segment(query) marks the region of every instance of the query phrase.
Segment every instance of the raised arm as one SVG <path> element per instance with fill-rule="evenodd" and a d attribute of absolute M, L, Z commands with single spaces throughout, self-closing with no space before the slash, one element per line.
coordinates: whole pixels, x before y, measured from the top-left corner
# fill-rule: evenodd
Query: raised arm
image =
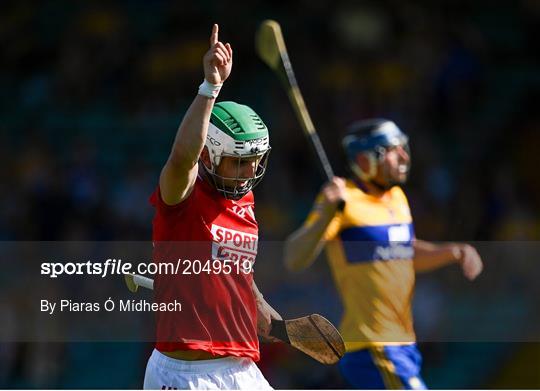
<path fill-rule="evenodd" d="M 285 250 L 284 261 L 287 268 L 292 271 L 298 271 L 309 267 L 314 261 L 321 251 L 325 243 L 324 236 L 327 229 L 338 209 L 339 204 L 345 200 L 345 180 L 339 177 L 335 177 L 325 185 L 322 190 L 322 198 L 321 202 L 317 203 L 308 220 L 304 225 L 292 233 L 287 239 L 285 245 Z"/>
<path fill-rule="evenodd" d="M 198 94 L 193 101 L 185 115 L 179 127 L 168 159 L 161 172 L 159 183 L 162 200 L 168 205 L 176 205 L 188 197 L 192 190 L 197 176 L 199 155 L 204 147 L 211 113 L 215 99 L 221 86 L 230 74 L 232 67 L 232 49 L 229 43 L 224 44 L 218 40 L 218 25 L 214 23 L 210 39 L 210 48 L 203 58 L 205 81 L 201 86 Z"/>

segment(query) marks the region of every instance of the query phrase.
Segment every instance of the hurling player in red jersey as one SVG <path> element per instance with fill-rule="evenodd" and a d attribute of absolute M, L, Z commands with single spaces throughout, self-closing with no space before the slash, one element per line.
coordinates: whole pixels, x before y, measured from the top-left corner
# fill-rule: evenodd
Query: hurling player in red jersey
<path fill-rule="evenodd" d="M 267 304 L 255 285 L 252 269 L 257 250 L 258 228 L 254 213 L 254 201 L 251 189 L 261 180 L 264 173 L 270 148 L 267 128 L 258 115 L 249 107 L 232 102 L 214 103 L 220 88 L 231 73 L 233 52 L 230 44 L 218 41 L 218 25 L 213 25 L 209 48 L 203 59 L 205 79 L 179 127 L 171 152 L 159 178 L 159 185 L 150 199 L 156 210 L 153 225 L 154 263 L 173 259 L 182 261 L 178 274 L 161 274 L 156 276 L 154 285 L 155 301 L 162 302 L 177 300 L 183 305 L 180 312 L 156 312 L 157 342 L 147 366 L 144 383 L 144 389 L 271 389 L 254 362 L 259 359 L 258 335 L 270 339 L 271 319 L 281 319 L 280 315 Z"/>

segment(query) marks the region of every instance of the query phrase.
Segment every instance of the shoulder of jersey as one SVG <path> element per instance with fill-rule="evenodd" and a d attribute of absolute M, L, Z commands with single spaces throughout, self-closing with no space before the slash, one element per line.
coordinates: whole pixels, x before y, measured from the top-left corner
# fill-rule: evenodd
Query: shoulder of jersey
<path fill-rule="evenodd" d="M 347 178 L 346 183 L 346 190 L 349 194 L 353 194 L 357 197 L 367 197 L 368 195 L 360 188 L 359 188 L 355 182 Z"/>
<path fill-rule="evenodd" d="M 403 200 L 407 202 L 407 198 L 404 192 L 400 186 L 394 186 L 391 190 L 392 197 L 398 198 Z"/>

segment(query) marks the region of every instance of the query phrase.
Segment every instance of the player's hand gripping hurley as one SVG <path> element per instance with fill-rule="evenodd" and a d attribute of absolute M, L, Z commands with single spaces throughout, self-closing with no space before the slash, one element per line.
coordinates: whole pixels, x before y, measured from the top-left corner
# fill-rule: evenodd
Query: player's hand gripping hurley
<path fill-rule="evenodd" d="M 277 75 L 281 81 L 287 93 L 306 136 L 311 140 L 328 181 L 334 177 L 334 173 L 312 121 L 297 83 L 288 54 L 279 23 L 273 20 L 265 20 L 260 26 L 256 35 L 256 49 L 259 56 Z"/>
<path fill-rule="evenodd" d="M 312 314 L 301 318 L 286 320 L 272 320 L 272 328 L 270 335 L 292 346 L 320 362 L 324 364 L 336 364 L 345 353 L 345 348 L 343 340 L 340 334 L 330 321 L 318 314 Z M 126 285 L 131 292 L 137 292 L 139 286 L 152 290 L 154 289 L 154 280 L 137 274 L 124 274 Z"/>

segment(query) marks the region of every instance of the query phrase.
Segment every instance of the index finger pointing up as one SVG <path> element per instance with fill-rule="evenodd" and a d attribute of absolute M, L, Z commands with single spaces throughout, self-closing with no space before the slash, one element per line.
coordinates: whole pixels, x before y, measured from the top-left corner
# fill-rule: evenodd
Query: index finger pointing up
<path fill-rule="evenodd" d="M 212 31 L 210 39 L 210 46 L 214 46 L 218 41 L 218 32 L 219 28 L 217 24 L 214 24 L 212 28 Z"/>

